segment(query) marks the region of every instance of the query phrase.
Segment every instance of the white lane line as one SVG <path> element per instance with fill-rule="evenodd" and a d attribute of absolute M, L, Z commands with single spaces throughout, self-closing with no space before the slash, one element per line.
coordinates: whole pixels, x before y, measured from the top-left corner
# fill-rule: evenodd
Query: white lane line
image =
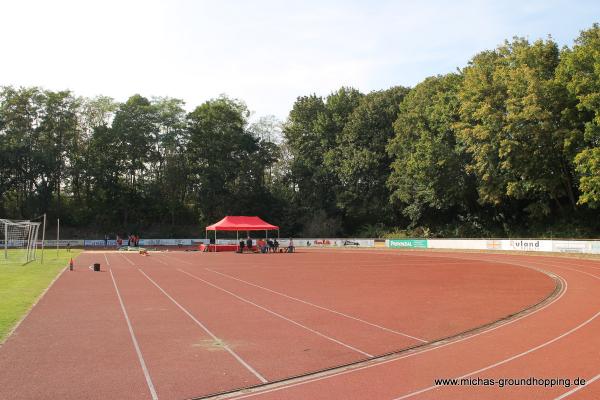
<path fill-rule="evenodd" d="M 241 279 L 209 268 L 205 268 L 206 270 L 226 277 L 258 288 L 281 296 L 298 302 L 342 316 L 346 318 L 354 320 L 380 329 L 392 333 L 413 339 L 427 344 L 427 341 L 423 339 L 390 329 L 380 325 L 366 321 L 356 317 L 331 309 L 288 295 Z"/>
<path fill-rule="evenodd" d="M 299 382 L 290 384 L 284 384 L 280 386 L 248 394 L 237 396 L 232 396 L 235 400 L 243 399 L 290 388 L 336 377 L 387 364 L 396 362 L 408 358 L 420 355 L 472 339 L 479 336 L 496 330 L 497 329 L 510 325 L 520 320 L 531 316 L 539 312 L 552 305 L 563 297 L 567 291 L 568 285 L 566 281 L 558 275 L 555 276 L 560 279 L 563 284 L 563 290 L 559 295 L 551 301 L 543 306 L 529 313 L 503 323 L 484 331 L 433 347 L 428 347 L 422 350 L 411 353 L 360 367 L 322 376 L 316 378 L 303 380 Z"/>
<path fill-rule="evenodd" d="M 127 313 L 121 296 L 113 274 L 111 268 L 110 271 L 111 276 L 117 295 L 119 301 L 128 326 L 129 332 L 136 351 L 137 355 L 147 383 L 151 396 L 153 400 L 158 400 L 158 397 L 145 362 L 135 335 L 129 318 Z"/>
<path fill-rule="evenodd" d="M 531 263 L 540 265 L 544 267 L 554 267 L 568 270 L 581 273 L 592 277 L 600 280 L 600 277 L 591 273 L 577 269 L 568 267 L 563 265 L 549 264 L 544 262 L 536 261 L 532 261 Z"/>
<path fill-rule="evenodd" d="M 135 263 L 133 262 L 123 254 L 119 253 L 119 256 L 120 254 L 122 258 L 123 257 L 130 265 L 135 266 Z"/>
<path fill-rule="evenodd" d="M 106 253 L 103 253 L 105 259 L 108 267 L 109 265 L 110 267 L 110 263 L 107 257 Z"/>
<path fill-rule="evenodd" d="M 528 350 L 493 364 L 461 376 L 457 378 L 459 380 L 488 370 L 507 363 L 516 359 L 524 356 L 547 346 L 573 333 L 591 322 L 600 315 L 598 311 L 596 314 L 587 320 L 575 327 L 551 340 L 550 340 Z M 399 400 L 409 398 L 437 388 L 443 388 L 443 385 L 435 385 L 398 397 L 394 398 L 394 400 Z"/>
<path fill-rule="evenodd" d="M 590 384 L 599 379 L 600 379 L 600 374 L 597 375 L 591 379 L 587 380 L 585 385 L 581 386 L 579 386 L 555 398 L 554 400 L 560 400 L 565 398 L 586 387 Z"/>
<path fill-rule="evenodd" d="M 278 313 L 253 302 L 238 295 L 214 284 L 198 277 L 183 270 L 179 269 L 177 270 L 193 278 L 224 292 L 242 301 L 252 305 L 262 310 L 293 324 L 311 332 L 328 340 L 338 344 L 361 354 L 371 358 L 373 357 L 373 355 L 349 345 L 315 330 L 308 327 L 300 323 L 290 319 Z"/>
<path fill-rule="evenodd" d="M 169 265 L 170 264 L 166 263 L 158 258 L 154 258 L 154 260 L 164 265 L 169 266 Z"/>
<path fill-rule="evenodd" d="M 180 304 L 142 270 L 138 268 L 138 271 L 142 274 L 152 283 L 167 297 L 185 313 L 189 317 L 208 334 L 216 341 L 223 343 L 223 347 L 241 364 L 249 371 L 253 374 L 263 383 L 268 383 L 268 381 L 259 373 L 245 361 L 225 343 L 221 340 L 214 334 L 201 322 L 197 319 L 186 309 Z"/>

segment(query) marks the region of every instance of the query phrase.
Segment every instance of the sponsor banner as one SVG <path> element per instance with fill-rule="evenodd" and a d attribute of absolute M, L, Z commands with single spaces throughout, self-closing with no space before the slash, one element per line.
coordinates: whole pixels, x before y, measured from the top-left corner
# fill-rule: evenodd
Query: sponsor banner
<path fill-rule="evenodd" d="M 348 239 L 328 238 L 329 239 L 317 238 L 293 238 L 294 247 L 339 247 L 343 248 L 362 247 L 375 247 L 375 239 L 356 239 L 352 238 Z M 240 240 L 246 240 L 246 238 L 240 238 L 239 240 L 231 239 L 217 239 L 217 244 L 238 244 Z M 278 240 L 280 246 L 285 245 L 286 248 L 290 238 L 281 239 L 283 238 L 267 238 L 270 240 Z M 252 238 L 252 239 L 255 244 L 258 239 L 256 238 Z M 381 243 L 385 245 L 385 240 Z"/>
<path fill-rule="evenodd" d="M 502 241 L 500 240 L 486 240 L 486 249 L 491 250 L 502 250 Z"/>
<path fill-rule="evenodd" d="M 388 242 L 388 246 L 391 248 L 428 248 L 428 243 L 427 239 L 390 239 Z"/>
<path fill-rule="evenodd" d="M 374 247 L 375 243 L 373 239 L 358 239 L 354 238 L 344 239 L 334 238 L 326 239 L 322 239 L 294 239 L 294 242 L 298 242 L 297 246 L 304 247 L 304 246 L 308 247 L 312 246 L 323 247 Z"/>
<path fill-rule="evenodd" d="M 105 240 L 84 240 L 84 246 L 87 247 L 105 247 Z M 111 242 L 109 241 L 108 241 L 109 243 Z"/>
<path fill-rule="evenodd" d="M 536 251 L 549 252 L 553 251 L 552 241 L 548 240 L 521 239 L 515 239 L 513 240 L 501 240 L 502 244 L 502 250 L 523 251 Z"/>
<path fill-rule="evenodd" d="M 374 247 L 387 247 L 388 245 L 386 240 L 384 239 L 375 239 L 374 242 Z"/>
<path fill-rule="evenodd" d="M 116 240 L 114 239 L 110 239 L 106 241 L 106 246 L 105 245 L 105 240 L 101 239 L 97 239 L 99 240 L 84 240 L 83 242 L 83 246 L 85 247 L 116 247 L 117 245 Z M 128 240 L 124 239 L 122 241 L 122 246 L 128 246 Z"/>
<path fill-rule="evenodd" d="M 141 247 L 142 246 L 172 246 L 183 245 L 187 246 L 192 245 L 192 239 L 140 239 L 139 243 Z M 86 247 L 105 247 L 105 240 L 101 239 L 96 240 L 91 240 L 79 241 Z M 117 245 L 115 239 L 111 239 L 106 242 L 106 247 L 114 247 Z M 122 246 L 128 246 L 130 242 L 126 239 L 123 239 Z M 73 241 L 71 241 L 71 245 L 73 245 Z M 46 241 L 47 243 L 50 241 Z"/>
<path fill-rule="evenodd" d="M 233 239 L 217 239 L 216 244 L 219 245 L 234 245 L 239 244 L 240 241 L 244 240 L 244 244 L 246 242 L 246 238 L 240 238 L 239 240 Z M 254 246 L 256 243 L 257 239 L 253 239 L 252 238 Z M 209 244 L 210 243 L 210 239 L 209 238 L 205 244 Z"/>
<path fill-rule="evenodd" d="M 588 243 L 584 241 L 552 241 L 552 251 L 556 252 L 569 253 L 585 253 L 588 247 Z"/>
<path fill-rule="evenodd" d="M 444 249 L 476 249 L 480 250 L 487 249 L 487 240 L 468 240 L 446 239 L 427 239 L 427 248 Z"/>
<path fill-rule="evenodd" d="M 588 242 L 589 246 L 588 252 L 591 253 L 596 254 L 600 254 L 600 241 L 591 241 L 593 242 Z"/>
<path fill-rule="evenodd" d="M 159 244 L 159 245 L 168 246 L 187 246 L 192 245 L 192 240 L 190 239 L 160 239 Z"/>
<path fill-rule="evenodd" d="M 59 240 L 58 242 L 58 246 L 61 247 L 66 247 L 68 243 L 71 247 L 79 247 L 84 246 L 84 240 Z M 55 240 L 45 240 L 44 242 L 44 246 L 47 247 L 56 247 L 57 245 L 57 241 Z M 40 247 L 42 243 L 40 239 L 37 243 L 38 247 Z"/>

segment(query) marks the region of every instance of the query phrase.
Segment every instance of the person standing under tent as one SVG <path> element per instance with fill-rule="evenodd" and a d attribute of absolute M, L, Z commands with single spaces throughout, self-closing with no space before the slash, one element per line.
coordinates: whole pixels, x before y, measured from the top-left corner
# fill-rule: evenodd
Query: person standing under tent
<path fill-rule="evenodd" d="M 238 252 L 241 253 L 243 253 L 245 245 L 245 243 L 243 239 L 241 240 L 240 240 L 239 244 L 239 248 Z"/>
<path fill-rule="evenodd" d="M 252 252 L 253 243 L 252 239 L 248 236 L 246 241 L 246 245 L 249 251 Z"/>
<path fill-rule="evenodd" d="M 275 239 L 273 243 L 274 248 L 274 252 L 277 252 L 279 247 L 279 243 L 277 239 Z"/>

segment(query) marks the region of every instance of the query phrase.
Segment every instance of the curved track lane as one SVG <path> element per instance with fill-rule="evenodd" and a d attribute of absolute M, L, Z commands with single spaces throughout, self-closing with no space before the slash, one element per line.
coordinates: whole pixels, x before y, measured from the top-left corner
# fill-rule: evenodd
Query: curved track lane
<path fill-rule="evenodd" d="M 562 292 L 549 304 L 531 313 L 502 325 L 447 343 L 355 368 L 289 383 L 272 388 L 265 387 L 250 392 L 221 396 L 215 398 L 292 399 L 474 399 L 600 399 L 600 262 L 596 261 L 556 257 L 542 257 L 488 254 L 405 252 L 397 255 L 418 254 L 424 258 L 442 256 L 461 260 L 465 259 L 514 265 L 543 270 L 559 277 L 563 282 Z M 525 379 L 529 378 L 570 379 L 570 386 L 562 384 L 551 387 L 539 386 L 511 386 L 509 380 L 500 388 L 500 379 Z M 494 381 L 494 385 L 443 386 L 434 384 L 440 378 L 469 378 L 474 382 Z M 572 385 L 576 378 L 584 378 L 588 383 L 583 386 Z"/>

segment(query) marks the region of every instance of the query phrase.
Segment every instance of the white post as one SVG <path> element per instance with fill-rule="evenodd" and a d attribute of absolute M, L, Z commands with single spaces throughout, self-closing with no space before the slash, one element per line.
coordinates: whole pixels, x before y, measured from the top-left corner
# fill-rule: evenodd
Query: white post
<path fill-rule="evenodd" d="M 44 212 L 43 219 L 43 223 L 42 242 L 42 247 L 41 260 L 41 264 L 43 264 L 44 258 L 45 235 L 46 219 L 46 215 Z"/>

